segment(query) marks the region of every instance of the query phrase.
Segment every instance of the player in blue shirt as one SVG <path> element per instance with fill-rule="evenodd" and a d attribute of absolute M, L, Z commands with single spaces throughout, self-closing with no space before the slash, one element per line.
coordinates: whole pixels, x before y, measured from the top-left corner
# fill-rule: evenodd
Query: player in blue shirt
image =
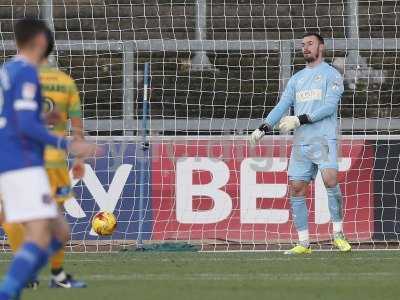
<path fill-rule="evenodd" d="M 53 135 L 48 132 L 42 118 L 42 99 L 37 70 L 37 66 L 47 50 L 48 41 L 46 36 L 48 29 L 44 22 L 36 20 L 20 20 L 15 26 L 15 35 L 18 55 L 4 64 L 0 70 L 0 189 L 2 199 L 2 208 L 5 220 L 10 223 L 23 223 L 26 232 L 24 244 L 16 254 L 3 281 L 0 286 L 0 300 L 19 299 L 22 290 L 31 278 L 35 278 L 37 273 L 47 262 L 48 257 L 60 249 L 69 238 L 69 227 L 62 216 L 58 211 L 56 204 L 52 199 L 47 175 L 44 169 L 44 146 L 49 145 L 68 150 L 73 154 L 85 157 L 94 155 L 98 149 L 96 145 L 76 140 L 69 142 L 64 138 Z"/>
<path fill-rule="evenodd" d="M 305 195 L 309 182 L 314 179 L 319 169 L 327 191 L 330 212 L 334 235 L 333 244 L 344 252 L 350 251 L 351 247 L 344 237 L 342 227 L 342 197 L 337 178 L 338 171 L 337 152 L 337 115 L 338 105 L 344 90 L 342 77 L 339 72 L 323 60 L 324 40 L 319 34 L 310 33 L 303 36 L 302 49 L 304 58 L 306 62 L 306 67 L 291 77 L 279 102 L 267 116 L 264 123 L 251 134 L 250 143 L 254 145 L 268 132 L 272 129 L 280 119 L 279 130 L 284 133 L 294 130 L 293 145 L 289 164 L 288 173 L 290 184 L 290 200 L 294 222 L 299 238 L 299 243 L 285 254 L 308 254 L 312 251 L 309 244 L 308 217 Z M 285 116 L 291 107 L 294 107 L 294 116 Z"/>

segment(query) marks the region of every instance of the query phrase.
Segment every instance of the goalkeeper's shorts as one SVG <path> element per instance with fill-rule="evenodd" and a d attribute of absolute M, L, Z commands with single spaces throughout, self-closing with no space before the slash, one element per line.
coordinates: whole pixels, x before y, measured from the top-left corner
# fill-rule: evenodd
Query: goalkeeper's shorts
<path fill-rule="evenodd" d="M 302 145 L 293 145 L 289 163 L 288 172 L 289 180 L 298 181 L 304 181 L 308 182 L 315 179 L 319 170 L 321 170 L 330 168 L 338 170 L 337 145 L 336 140 L 331 140 L 324 144 Z"/>
<path fill-rule="evenodd" d="M 63 203 L 68 200 L 74 196 L 71 185 L 68 168 L 64 167 L 58 168 L 46 168 L 50 184 L 52 196 L 59 205 L 65 204 Z"/>

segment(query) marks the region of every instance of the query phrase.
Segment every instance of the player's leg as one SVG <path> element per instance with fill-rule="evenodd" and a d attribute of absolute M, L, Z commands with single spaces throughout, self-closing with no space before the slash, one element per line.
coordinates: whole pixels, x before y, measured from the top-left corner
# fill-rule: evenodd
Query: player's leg
<path fill-rule="evenodd" d="M 57 207 L 50 197 L 50 190 L 46 174 L 43 169 L 39 168 L 30 168 L 8 172 L 0 176 L 0 188 L 2 192 L 5 221 L 11 223 L 23 223 L 25 230 L 25 240 L 19 251 L 15 255 L 6 274 L 4 279 L 0 286 L 0 300 L 18 298 L 22 290 L 30 279 L 36 276 L 39 270 L 47 263 L 48 257 L 48 249 L 50 242 L 50 220 L 57 216 Z"/>
<path fill-rule="evenodd" d="M 342 201 L 342 194 L 339 185 L 337 181 L 337 169 L 329 168 L 321 170 L 322 177 L 327 191 L 328 199 L 328 205 L 331 217 L 333 228 L 334 240 L 334 244 L 341 252 L 346 252 L 351 250 L 351 246 L 346 240 L 343 233 L 343 224 Z"/>
<path fill-rule="evenodd" d="M 61 265 L 59 270 L 54 269 L 54 261 L 52 261 L 52 278 L 50 282 L 50 288 L 86 288 L 86 283 L 74 279 L 71 275 L 66 273 L 63 269 L 63 265 Z M 70 230 L 69 226 L 64 217 L 60 211 L 60 217 L 53 221 L 52 225 L 53 231 L 53 240 L 58 241 L 62 241 L 62 248 L 61 246 L 56 249 L 53 249 L 55 253 L 55 256 L 60 254 L 60 252 L 64 253 L 64 247 L 65 243 L 69 240 L 70 236 Z M 54 254 L 52 258 L 54 258 Z"/>
<path fill-rule="evenodd" d="M 65 259 L 65 253 L 64 248 L 62 248 L 51 257 L 50 262 L 51 271 L 52 279 L 53 281 L 53 278 L 58 281 L 63 281 L 66 277 L 63 267 Z"/>
<path fill-rule="evenodd" d="M 328 205 L 330 213 L 332 224 L 333 222 L 333 231 L 336 235 L 336 233 L 341 233 L 343 225 L 342 224 L 342 196 L 340 188 L 337 181 L 337 170 L 333 168 L 326 168 L 322 170 L 321 169 L 321 173 L 324 184 L 327 191 L 328 199 Z"/>
<path fill-rule="evenodd" d="M 20 249 L 16 252 L 7 272 L 0 286 L 0 299 L 18 299 L 21 292 L 31 279 L 36 277 L 41 268 L 45 266 L 48 260 L 48 252 L 47 250 L 50 238 L 49 220 L 37 220 L 24 223 L 24 227 L 26 228 L 26 238 Z"/>
<path fill-rule="evenodd" d="M 67 197 L 70 197 L 71 190 L 70 185 L 69 178 L 65 176 L 60 171 L 61 168 L 47 168 L 46 171 L 47 172 L 53 196 L 59 207 L 61 206 Z M 66 277 L 64 270 L 63 272 L 64 256 L 65 258 L 64 248 L 62 247 L 50 258 L 51 274 L 51 283 L 55 280 L 63 281 Z M 55 235 L 59 237 L 60 240 L 62 240 L 66 237 L 62 237 L 64 231 L 69 230 L 62 222 L 58 222 L 54 224 L 55 230 L 56 230 Z M 65 242 L 69 239 L 67 238 Z"/>
<path fill-rule="evenodd" d="M 19 250 L 23 243 L 25 239 L 25 230 L 23 225 L 19 223 L 6 223 L 6 222 L 2 224 L 3 229 L 7 236 L 7 240 L 13 253 L 15 253 Z"/>
<path fill-rule="evenodd" d="M 333 227 L 334 239 L 334 245 L 342 251 L 346 252 L 351 250 L 351 246 L 346 240 L 343 234 L 343 223 L 342 200 L 342 195 L 338 181 L 338 173 L 337 150 L 337 145 L 335 141 L 330 141 L 322 149 L 318 163 L 327 193 L 329 210 Z"/>
<path fill-rule="evenodd" d="M 309 246 L 308 217 L 308 212 L 306 202 L 306 193 L 309 182 L 311 178 L 313 165 L 309 159 L 305 155 L 305 146 L 293 146 L 289 164 L 288 174 L 290 183 L 290 202 L 294 224 L 298 233 L 299 243 L 293 248 L 285 252 L 285 254 L 308 254 L 312 252 Z"/>
<path fill-rule="evenodd" d="M 69 226 L 65 220 L 62 212 L 64 202 L 72 197 L 72 193 L 68 170 L 67 168 L 50 168 L 46 170 L 47 172 L 54 197 L 61 210 L 60 217 L 54 225 L 56 231 L 55 234 L 62 237 L 67 242 L 70 236 L 69 231 Z M 51 280 L 49 286 L 52 288 L 83 288 L 87 286 L 85 282 L 76 280 L 69 274 L 64 271 L 65 248 L 63 247 L 56 252 L 50 259 L 51 271 Z M 67 232 L 67 236 L 63 235 Z"/>
<path fill-rule="evenodd" d="M 7 240 L 13 253 L 16 254 L 23 244 L 25 239 L 25 229 L 23 225 L 19 223 L 3 223 L 2 227 L 7 236 Z M 31 278 L 31 280 L 27 283 L 26 287 L 28 288 L 37 289 L 39 285 L 39 282 L 37 278 Z"/>
<path fill-rule="evenodd" d="M 70 233 L 69 226 L 65 221 L 60 211 L 59 212 L 58 217 L 52 220 L 50 224 L 51 234 L 51 238 L 48 250 L 49 252 L 49 256 L 52 257 L 57 253 L 64 248 L 64 246 L 69 239 Z"/>

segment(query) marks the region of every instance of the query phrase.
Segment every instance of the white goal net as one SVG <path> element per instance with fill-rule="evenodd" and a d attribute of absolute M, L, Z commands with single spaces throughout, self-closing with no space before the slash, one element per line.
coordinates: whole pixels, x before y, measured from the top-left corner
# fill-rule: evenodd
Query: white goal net
<path fill-rule="evenodd" d="M 353 0 L 140 0 L 84 0 L 22 1 L 0 0 L 0 56 L 3 61 L 15 53 L 12 38 L 13 22 L 21 18 L 43 16 L 54 29 L 56 41 L 55 61 L 59 67 L 75 79 L 80 90 L 86 134 L 107 146 L 107 156 L 89 162 L 84 181 L 74 182 L 76 198 L 66 204 L 66 215 L 72 226 L 71 247 L 76 250 L 111 250 L 116 245 L 184 241 L 199 245 L 205 250 L 251 250 L 282 249 L 297 240 L 287 197 L 287 166 L 292 139 L 275 132 L 254 149 L 248 147 L 246 137 L 275 105 L 289 78 L 304 66 L 299 40 L 306 31 L 319 32 L 326 40 L 326 60 L 340 70 L 345 79 L 345 90 L 340 107 L 340 123 L 342 136 L 339 180 L 344 196 L 344 231 L 351 241 L 360 247 L 398 247 L 399 236 L 400 158 L 400 59 L 398 55 L 400 44 L 400 6 L 397 1 Z M 311 237 L 318 248 L 330 247 L 330 218 L 322 182 L 319 176 L 307 194 Z M 99 210 L 113 211 L 118 219 L 118 228 L 110 238 L 98 237 L 91 232 L 90 219 Z M 148 113 L 144 116 L 144 63 L 149 63 Z"/>

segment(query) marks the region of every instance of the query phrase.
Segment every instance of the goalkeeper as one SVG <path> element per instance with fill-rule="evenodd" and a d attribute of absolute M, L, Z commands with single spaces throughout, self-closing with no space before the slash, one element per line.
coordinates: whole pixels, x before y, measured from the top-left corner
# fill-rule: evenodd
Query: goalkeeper
<path fill-rule="evenodd" d="M 73 138 L 77 140 L 83 140 L 83 135 L 81 115 L 79 93 L 73 80 L 66 74 L 54 67 L 50 67 L 47 59 L 54 47 L 54 40 L 51 32 L 49 30 L 46 35 L 48 39 L 48 46 L 45 58 L 41 63 L 39 74 L 42 90 L 44 102 L 45 117 L 53 133 L 59 136 L 66 136 L 67 124 L 68 117 L 71 122 Z M 53 196 L 61 209 L 66 200 L 72 196 L 72 192 L 67 163 L 66 151 L 48 146 L 45 151 L 45 165 Z M 51 261 L 51 275 L 50 287 L 57 288 L 82 288 L 87 285 L 83 282 L 73 279 L 71 275 L 65 273 L 63 269 L 64 257 L 64 249 L 61 249 L 52 256 Z M 23 242 L 25 233 L 22 224 L 16 223 L 4 223 L 3 227 L 8 237 L 8 240 L 13 252 L 17 252 Z M 79 179 L 83 177 L 84 173 L 84 160 L 76 157 L 72 167 L 72 172 L 75 179 Z M 29 285 L 34 288 L 39 284 L 35 278 Z"/>
<path fill-rule="evenodd" d="M 284 133 L 295 130 L 292 150 L 288 170 L 288 174 L 290 185 L 290 200 L 294 224 L 298 233 L 299 243 L 293 248 L 285 252 L 285 254 L 310 254 L 311 250 L 309 241 L 308 220 L 306 201 L 306 192 L 309 182 L 314 179 L 319 168 L 328 196 L 328 204 L 333 226 L 333 244 L 341 251 L 346 252 L 351 250 L 351 246 L 346 240 L 343 234 L 342 223 L 342 196 L 337 178 L 338 172 L 337 149 L 337 116 L 338 104 L 344 89 L 342 76 L 332 67 L 323 60 L 324 40 L 318 33 L 308 33 L 303 37 L 302 46 L 302 51 L 306 63 L 306 67 L 292 76 L 279 102 L 266 118 L 264 123 L 250 135 L 250 143 L 254 145 L 280 120 L 279 127 L 280 131 Z M 292 105 L 294 109 L 294 116 L 283 116 Z"/>

